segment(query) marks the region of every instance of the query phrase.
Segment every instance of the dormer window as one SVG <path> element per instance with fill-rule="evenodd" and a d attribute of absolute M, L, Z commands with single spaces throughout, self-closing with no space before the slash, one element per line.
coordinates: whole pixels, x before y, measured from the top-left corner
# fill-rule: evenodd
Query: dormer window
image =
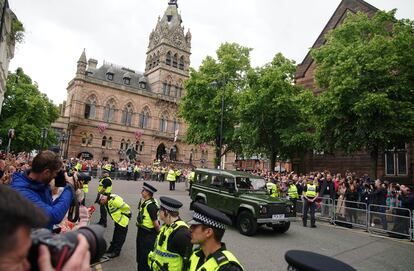
<path fill-rule="evenodd" d="M 139 84 L 140 88 L 145 89 L 146 89 L 146 83 L 144 82 L 140 82 Z"/>
<path fill-rule="evenodd" d="M 131 78 L 125 77 L 124 76 L 123 81 L 125 85 L 130 85 L 131 81 Z"/>
<path fill-rule="evenodd" d="M 109 72 L 106 74 L 106 76 L 107 80 L 112 81 L 113 81 L 114 77 L 114 74 Z"/>

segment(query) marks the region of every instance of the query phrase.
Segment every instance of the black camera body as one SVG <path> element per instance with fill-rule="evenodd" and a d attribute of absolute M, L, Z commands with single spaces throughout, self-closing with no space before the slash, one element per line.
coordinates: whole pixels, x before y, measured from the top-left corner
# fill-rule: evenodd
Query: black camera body
<path fill-rule="evenodd" d="M 91 256 L 91 260 L 90 264 L 97 262 L 105 252 L 107 247 L 106 242 L 103 237 L 104 228 L 99 225 L 90 225 L 92 226 L 83 227 L 75 231 L 72 231 L 65 234 L 53 234 L 49 229 L 39 229 L 35 230 L 31 233 L 32 245 L 30 249 L 28 258 L 32 268 L 35 271 L 39 270 L 37 262 L 38 258 L 39 245 L 45 245 L 48 247 L 51 257 L 52 267 L 60 269 L 72 255 L 78 244 L 77 235 L 82 234 L 87 240 L 89 244 L 89 249 Z"/>
<path fill-rule="evenodd" d="M 58 187 L 63 187 L 66 185 L 65 172 L 64 170 L 60 170 L 55 178 L 55 186 Z M 77 180 L 81 181 L 86 184 L 88 184 L 91 180 L 91 176 L 90 176 L 87 174 L 82 172 L 78 172 L 76 176 L 77 176 Z M 74 176 L 72 174 L 68 172 L 67 175 L 70 177 Z"/>

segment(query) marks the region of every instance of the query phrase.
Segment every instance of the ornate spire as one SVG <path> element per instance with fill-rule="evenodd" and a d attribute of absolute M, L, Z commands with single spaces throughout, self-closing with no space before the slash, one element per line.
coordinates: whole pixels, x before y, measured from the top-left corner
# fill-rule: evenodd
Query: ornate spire
<path fill-rule="evenodd" d="M 85 49 L 84 49 L 77 63 L 77 70 L 76 74 L 79 75 L 85 75 L 86 68 L 87 66 L 87 60 L 86 56 Z"/>

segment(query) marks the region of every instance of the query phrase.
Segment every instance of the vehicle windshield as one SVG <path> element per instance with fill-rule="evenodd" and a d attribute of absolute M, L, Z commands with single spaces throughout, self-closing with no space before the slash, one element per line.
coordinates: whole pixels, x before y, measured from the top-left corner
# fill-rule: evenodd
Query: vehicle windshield
<path fill-rule="evenodd" d="M 238 177 L 237 176 L 236 181 L 238 189 L 243 189 L 256 191 L 261 190 L 265 190 L 265 187 L 266 183 L 264 179 L 258 178 Z"/>

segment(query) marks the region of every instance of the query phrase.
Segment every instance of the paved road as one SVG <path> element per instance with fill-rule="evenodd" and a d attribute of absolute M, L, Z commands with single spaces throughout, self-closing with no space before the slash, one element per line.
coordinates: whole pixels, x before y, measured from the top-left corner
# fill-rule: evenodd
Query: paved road
<path fill-rule="evenodd" d="M 260 229 L 257 235 L 253 237 L 242 236 L 234 227 L 227 230 L 224 236 L 224 241 L 229 249 L 236 255 L 247 271 L 287 270 L 287 265 L 284 260 L 285 252 L 292 249 L 299 249 L 308 250 L 334 257 L 351 265 L 359 271 L 412 270 L 414 265 L 414 243 L 407 241 L 400 241 L 387 238 L 373 236 L 360 230 L 351 230 L 333 226 L 326 223 L 319 223 L 317 229 L 305 228 L 298 222 L 293 222 L 289 231 L 284 234 L 276 234 L 270 229 Z M 136 270 L 135 248 L 136 228 L 135 223 L 137 212 L 137 206 L 142 186 L 142 181 L 135 182 L 131 181 L 115 180 L 113 187 L 113 192 L 123 197 L 126 202 L 132 207 L 133 217 L 130 221 L 127 239 L 120 256 L 102 265 L 103 270 L 108 271 L 116 270 L 129 271 Z M 158 198 L 164 195 L 173 197 L 183 202 L 184 206 L 181 211 L 181 217 L 186 221 L 190 219 L 192 213 L 189 209 L 190 200 L 185 189 L 184 183 L 177 184 L 176 191 L 168 192 L 168 183 L 151 182 L 159 191 L 154 195 Z M 96 194 L 97 181 L 93 180 L 90 185 L 89 199 L 95 198 Z M 105 239 L 109 242 L 112 237 L 113 225 L 111 221 L 105 233 Z M 97 222 L 100 214 L 96 213 L 91 222 Z"/>

